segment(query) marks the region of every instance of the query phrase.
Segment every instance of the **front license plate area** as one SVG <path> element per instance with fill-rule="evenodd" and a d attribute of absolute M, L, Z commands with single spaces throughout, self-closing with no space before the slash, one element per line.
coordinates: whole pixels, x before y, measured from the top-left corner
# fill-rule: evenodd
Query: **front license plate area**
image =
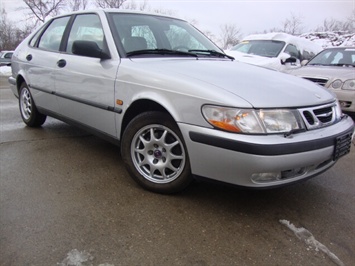
<path fill-rule="evenodd" d="M 351 144 L 351 139 L 352 135 L 351 133 L 347 133 L 347 134 L 340 136 L 336 138 L 335 147 L 333 157 L 334 160 L 336 160 L 350 152 Z"/>

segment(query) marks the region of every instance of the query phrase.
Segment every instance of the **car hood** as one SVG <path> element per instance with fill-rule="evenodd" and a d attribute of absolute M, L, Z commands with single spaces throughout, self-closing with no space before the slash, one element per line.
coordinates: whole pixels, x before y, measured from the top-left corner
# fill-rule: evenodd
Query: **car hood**
<path fill-rule="evenodd" d="M 132 68 L 129 72 L 135 71 L 136 75 L 149 75 L 149 85 L 153 87 L 161 87 L 163 83 L 165 87 L 160 89 L 178 90 L 182 93 L 186 93 L 193 94 L 195 89 L 201 92 L 201 88 L 204 88 L 202 92 L 208 100 L 215 101 L 219 101 L 223 104 L 229 103 L 233 104 L 234 99 L 241 98 L 255 108 L 290 107 L 297 107 L 328 103 L 334 100 L 333 95 L 324 88 L 309 81 L 294 76 L 255 66 L 228 60 L 207 60 L 201 59 L 197 60 L 185 59 L 133 59 L 126 62 Z"/>
<path fill-rule="evenodd" d="M 306 65 L 306 66 L 293 70 L 290 71 L 291 74 L 301 77 L 312 77 L 329 79 L 341 79 L 345 80 L 350 79 L 355 79 L 355 68 L 351 67 L 331 66 L 318 66 Z"/>
<path fill-rule="evenodd" d="M 281 69 L 281 62 L 279 58 L 275 57 L 266 57 L 255 55 L 243 53 L 236 51 L 226 51 L 227 54 L 233 56 L 236 60 L 237 61 L 255 65 L 261 66 L 272 69 L 279 70 Z"/>

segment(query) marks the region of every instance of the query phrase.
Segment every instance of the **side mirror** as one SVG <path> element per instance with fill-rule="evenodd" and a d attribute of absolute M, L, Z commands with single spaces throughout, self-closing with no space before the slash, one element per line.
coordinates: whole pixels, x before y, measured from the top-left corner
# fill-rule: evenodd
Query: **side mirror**
<path fill-rule="evenodd" d="M 104 59 L 111 59 L 110 55 L 105 52 L 98 46 L 96 42 L 92 41 L 78 40 L 73 42 L 72 50 L 73 54 L 90 57 Z"/>
<path fill-rule="evenodd" d="M 284 65 L 287 63 L 295 64 L 297 61 L 298 60 L 294 57 L 293 57 L 286 53 L 282 53 L 280 57 L 281 61 L 281 64 Z"/>

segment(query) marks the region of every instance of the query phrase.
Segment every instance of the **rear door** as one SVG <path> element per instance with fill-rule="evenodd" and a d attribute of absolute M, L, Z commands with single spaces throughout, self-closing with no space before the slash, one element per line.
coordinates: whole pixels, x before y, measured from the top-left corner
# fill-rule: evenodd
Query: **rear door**
<path fill-rule="evenodd" d="M 78 123 L 100 131 L 102 133 L 112 136 L 116 136 L 115 117 L 114 85 L 117 69 L 119 64 L 118 60 L 96 58 L 76 55 L 72 53 L 73 42 L 78 40 L 93 41 L 103 50 L 109 53 L 109 50 L 106 44 L 106 35 L 110 32 L 104 32 L 101 20 L 98 14 L 91 13 L 89 14 L 80 14 L 76 15 L 68 35 L 68 40 L 65 49 L 58 59 L 60 70 L 56 72 L 56 92 L 61 110 L 64 116 Z"/>
<path fill-rule="evenodd" d="M 70 18 L 71 17 L 68 16 L 55 19 L 47 26 L 43 32 L 41 31 L 36 34 L 29 44 L 29 48 L 25 51 L 20 53 L 21 61 L 24 62 L 22 67 L 25 69 L 26 75 L 25 79 L 32 93 L 32 95 L 37 106 L 53 112 L 58 113 L 59 111 L 56 97 L 53 92 L 55 91 L 55 74 L 59 69 L 57 65 L 58 59 L 60 54 L 59 51 L 61 40 Z"/>

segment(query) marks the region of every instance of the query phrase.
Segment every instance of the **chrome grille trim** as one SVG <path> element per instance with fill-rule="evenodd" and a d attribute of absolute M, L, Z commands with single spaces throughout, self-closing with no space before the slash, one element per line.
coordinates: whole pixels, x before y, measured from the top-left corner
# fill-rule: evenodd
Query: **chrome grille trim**
<path fill-rule="evenodd" d="M 328 104 L 320 106 L 304 108 L 298 109 L 308 130 L 324 127 L 332 124 L 336 122 L 337 117 L 336 116 L 337 112 L 336 111 L 336 104 L 334 103 L 330 103 L 332 104 Z"/>
<path fill-rule="evenodd" d="M 322 86 L 325 86 L 327 84 L 328 80 L 327 78 L 315 77 L 303 77 L 303 78 L 318 84 Z"/>

